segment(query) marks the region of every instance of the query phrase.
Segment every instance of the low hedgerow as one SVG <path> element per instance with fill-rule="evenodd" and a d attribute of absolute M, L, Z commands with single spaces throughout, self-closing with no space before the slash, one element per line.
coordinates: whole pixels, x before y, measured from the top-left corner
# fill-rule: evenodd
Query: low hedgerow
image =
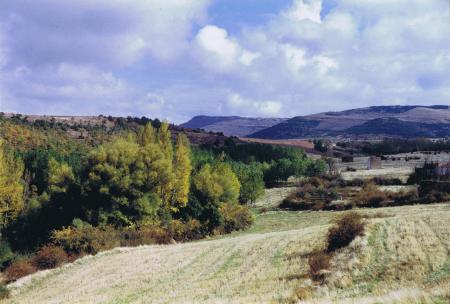
<path fill-rule="evenodd" d="M 33 258 L 32 261 L 33 265 L 39 269 L 49 269 L 58 267 L 63 264 L 69 261 L 69 257 L 62 247 L 50 245 L 46 245 L 39 250 Z"/>
<path fill-rule="evenodd" d="M 23 259 L 12 262 L 4 271 L 6 282 L 8 283 L 16 280 L 20 278 L 31 274 L 36 272 L 38 269 L 35 267 L 30 259 Z"/>
<path fill-rule="evenodd" d="M 333 252 L 339 249 L 347 246 L 358 236 L 364 234 L 364 222 L 362 216 L 355 212 L 351 212 L 346 214 L 338 220 L 334 226 L 329 229 L 327 236 L 327 252 Z"/>

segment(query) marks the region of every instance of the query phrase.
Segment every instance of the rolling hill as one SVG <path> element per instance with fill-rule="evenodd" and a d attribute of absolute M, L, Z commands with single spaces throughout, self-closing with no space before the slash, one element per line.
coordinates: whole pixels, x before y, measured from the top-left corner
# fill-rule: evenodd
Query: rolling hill
<path fill-rule="evenodd" d="M 197 116 L 180 126 L 183 127 L 193 129 L 203 129 L 207 131 L 221 132 L 228 136 L 235 136 L 244 137 L 272 126 L 280 123 L 286 120 L 285 118 L 250 118 L 235 116 Z"/>
<path fill-rule="evenodd" d="M 450 106 L 432 106 L 428 107 L 420 106 L 377 106 L 366 108 L 356 109 L 339 112 L 329 112 L 305 116 L 295 117 L 263 130 L 253 133 L 250 137 L 269 139 L 282 139 L 335 136 L 352 137 L 379 137 L 383 136 L 402 137 L 424 137 L 437 138 L 450 136 Z"/>
<path fill-rule="evenodd" d="M 200 128 L 217 132 L 222 132 L 227 135 L 265 139 L 299 139 L 315 137 L 337 137 L 335 136 L 358 138 L 389 137 L 423 137 L 438 138 L 450 136 L 450 107 L 445 105 L 435 106 L 378 106 L 335 112 L 328 112 L 304 116 L 299 116 L 288 119 L 274 119 L 244 118 L 235 116 L 223 117 L 197 116 L 181 126 L 189 128 Z"/>

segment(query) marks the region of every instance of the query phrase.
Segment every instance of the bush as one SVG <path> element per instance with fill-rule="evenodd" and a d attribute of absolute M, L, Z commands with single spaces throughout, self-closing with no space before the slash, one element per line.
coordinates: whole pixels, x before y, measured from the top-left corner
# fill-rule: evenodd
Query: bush
<path fill-rule="evenodd" d="M 367 184 L 355 197 L 353 200 L 354 205 L 361 207 L 373 207 L 373 208 L 385 206 L 388 204 L 388 197 L 386 193 L 378 189 L 378 187 L 373 184 Z"/>
<path fill-rule="evenodd" d="M 312 280 L 319 282 L 323 282 L 324 278 L 325 280 L 325 275 L 323 271 L 329 269 L 330 265 L 331 255 L 321 251 L 316 251 L 311 254 L 308 261 L 310 269 L 309 270 L 309 274 Z"/>
<path fill-rule="evenodd" d="M 10 261 L 14 258 L 14 254 L 11 249 L 8 243 L 2 242 L 0 244 L 0 267 L 2 267 L 2 268 Z"/>
<path fill-rule="evenodd" d="M 126 229 L 121 232 L 120 241 L 120 246 L 134 246 L 156 244 L 166 244 L 170 243 L 172 239 L 171 235 L 168 230 L 154 224 L 140 225 L 137 229 L 131 228 Z"/>
<path fill-rule="evenodd" d="M 14 262 L 9 266 L 5 269 L 6 282 L 11 282 L 16 280 L 20 278 L 31 274 L 36 272 L 38 269 L 32 264 L 30 260 L 26 259 L 22 260 L 19 260 Z"/>
<path fill-rule="evenodd" d="M 33 258 L 32 262 L 34 266 L 40 269 L 48 269 L 55 268 L 67 262 L 69 258 L 66 252 L 61 247 L 50 245 L 46 245 L 39 250 Z"/>
<path fill-rule="evenodd" d="M 223 228 L 221 227 L 222 232 L 229 233 L 236 230 L 242 230 L 248 228 L 252 224 L 254 220 L 253 216 L 249 210 L 249 209 L 243 206 L 238 204 L 234 204 L 224 203 L 219 207 L 219 211 L 222 216 L 224 220 Z"/>
<path fill-rule="evenodd" d="M 333 252 L 340 248 L 344 247 L 348 245 L 358 236 L 363 234 L 364 230 L 364 225 L 363 218 L 358 214 L 354 212 L 350 212 L 345 215 L 337 221 L 336 225 L 330 228 L 328 232 L 327 239 L 328 244 L 327 249 L 328 252 Z"/>
<path fill-rule="evenodd" d="M 1 284 L 0 285 L 0 300 L 2 300 L 8 298 L 10 295 L 10 291 L 5 285 Z"/>
<path fill-rule="evenodd" d="M 119 232 L 112 227 L 98 228 L 87 225 L 86 226 L 77 228 L 73 227 L 64 228 L 53 232 L 51 238 L 54 245 L 62 247 L 67 253 L 72 255 L 87 254 L 95 254 L 101 251 L 108 250 L 120 246 L 120 239 Z"/>
<path fill-rule="evenodd" d="M 198 220 L 194 219 L 190 219 L 185 223 L 179 220 L 173 220 L 170 224 L 169 229 L 170 233 L 174 240 L 179 241 L 183 241 L 196 240 L 202 238 L 204 235 L 202 231 L 202 225 Z"/>

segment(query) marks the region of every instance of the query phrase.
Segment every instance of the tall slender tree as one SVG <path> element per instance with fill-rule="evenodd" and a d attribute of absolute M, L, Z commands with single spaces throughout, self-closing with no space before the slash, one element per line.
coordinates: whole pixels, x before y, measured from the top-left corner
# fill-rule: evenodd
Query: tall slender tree
<path fill-rule="evenodd" d="M 171 205 L 172 209 L 176 211 L 180 207 L 186 206 L 188 200 L 190 181 L 192 166 L 190 156 L 190 146 L 189 141 L 186 135 L 180 134 L 177 139 L 177 141 L 173 163 L 174 173 L 175 177 L 174 186 L 172 194 Z"/>
<path fill-rule="evenodd" d="M 15 158 L 12 152 L 8 151 L 5 146 L 4 142 L 0 138 L 0 228 L 6 227 L 10 222 L 16 218 L 24 206 L 24 191 L 25 187 L 22 178 L 24 171 L 24 166 L 23 162 Z"/>

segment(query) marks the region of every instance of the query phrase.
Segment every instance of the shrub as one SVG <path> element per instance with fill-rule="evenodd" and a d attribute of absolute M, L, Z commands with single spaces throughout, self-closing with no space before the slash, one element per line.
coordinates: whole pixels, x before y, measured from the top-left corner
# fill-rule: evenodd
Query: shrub
<path fill-rule="evenodd" d="M 126 229 L 121 232 L 121 238 L 120 242 L 121 246 L 134 246 L 156 244 L 166 244 L 171 243 L 172 237 L 168 230 L 154 224 L 147 224 L 139 226 L 136 230 L 135 228 L 130 228 Z"/>
<path fill-rule="evenodd" d="M 310 287 L 299 287 L 295 289 L 293 294 L 291 298 L 292 298 L 292 303 L 297 303 L 298 301 L 302 301 L 307 300 L 312 298 L 312 291 Z"/>
<path fill-rule="evenodd" d="M 228 233 L 237 230 L 241 230 L 245 229 L 251 225 L 254 220 L 253 216 L 249 210 L 249 209 L 243 206 L 238 204 L 234 204 L 224 203 L 219 207 L 219 211 L 222 216 L 224 220 L 223 228 L 221 227 L 222 232 Z"/>
<path fill-rule="evenodd" d="M 396 205 L 405 205 L 417 203 L 419 202 L 419 198 L 418 191 L 416 190 L 413 190 L 409 191 L 401 191 L 397 193 L 393 193 L 388 196 L 393 200 L 395 206 Z"/>
<path fill-rule="evenodd" d="M 8 243 L 2 242 L 0 244 L 0 267 L 2 267 L 14 258 L 14 254 L 11 249 Z"/>
<path fill-rule="evenodd" d="M 54 244 L 63 248 L 68 253 L 73 255 L 86 254 L 95 254 L 101 251 L 108 250 L 120 246 L 120 240 L 119 231 L 111 227 L 99 228 L 88 226 L 78 228 L 72 227 L 60 229 L 62 230 L 53 231 L 51 238 Z"/>
<path fill-rule="evenodd" d="M 194 219 L 190 219 L 184 223 L 179 220 L 174 220 L 170 223 L 169 230 L 172 237 L 177 241 L 184 241 L 195 240 L 199 239 L 203 237 L 202 226 L 198 220 Z"/>
<path fill-rule="evenodd" d="M 325 278 L 324 270 L 330 269 L 330 265 L 331 255 L 327 253 L 320 251 L 314 251 L 310 256 L 308 261 L 309 265 L 309 274 L 312 280 L 319 282 L 323 282 Z"/>
<path fill-rule="evenodd" d="M 327 249 L 328 252 L 333 252 L 338 249 L 344 247 L 348 245 L 358 236 L 363 234 L 364 230 L 364 223 L 362 217 L 358 214 L 354 212 L 350 212 L 345 215 L 338 220 L 335 226 L 331 227 L 328 232 L 327 239 L 328 244 Z"/>
<path fill-rule="evenodd" d="M 169 244 L 172 240 L 172 238 L 168 230 L 161 227 L 159 227 L 155 225 L 152 225 L 148 226 L 143 226 L 138 229 L 140 235 L 141 235 L 142 239 L 146 241 L 146 243 L 151 244 L 151 243 L 162 244 Z"/>
<path fill-rule="evenodd" d="M 6 268 L 5 272 L 6 280 L 8 283 L 16 280 L 20 278 L 36 272 L 38 269 L 32 264 L 30 260 L 26 259 L 22 260 L 19 260 L 12 263 L 11 264 L 11 265 Z"/>
<path fill-rule="evenodd" d="M 361 207 L 377 207 L 386 206 L 388 203 L 388 197 L 386 193 L 378 189 L 378 187 L 373 184 L 366 184 L 363 188 L 353 200 L 354 205 Z"/>
<path fill-rule="evenodd" d="M 34 266 L 40 269 L 49 269 L 57 267 L 67 262 L 69 258 L 66 252 L 61 247 L 50 245 L 46 245 L 39 250 L 33 258 L 32 262 Z"/>
<path fill-rule="evenodd" d="M 2 300 L 8 298 L 10 295 L 10 291 L 5 285 L 1 284 L 0 285 L 0 300 Z"/>

